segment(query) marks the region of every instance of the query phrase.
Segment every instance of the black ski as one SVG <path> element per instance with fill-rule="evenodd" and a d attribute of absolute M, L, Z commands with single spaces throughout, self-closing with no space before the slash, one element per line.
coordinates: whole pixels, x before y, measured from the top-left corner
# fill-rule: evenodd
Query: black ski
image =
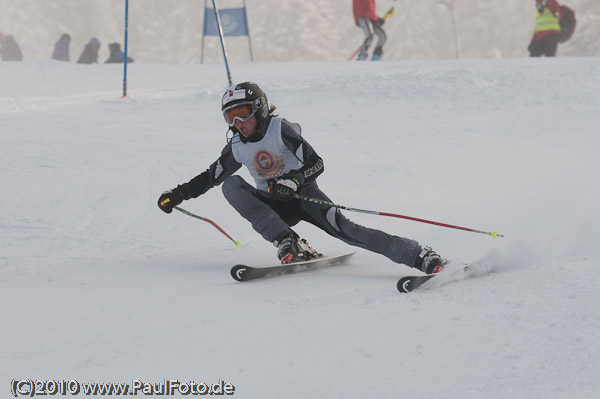
<path fill-rule="evenodd" d="M 415 276 L 409 276 L 403 277 L 398 280 L 397 286 L 398 290 L 402 293 L 408 293 L 416 289 L 426 282 L 437 275 L 433 274 L 427 274 L 429 275 Z"/>
<path fill-rule="evenodd" d="M 402 293 L 408 293 L 414 291 L 428 281 L 434 278 L 439 276 L 444 275 L 448 272 L 452 272 L 452 270 L 443 270 L 442 272 L 435 274 L 428 274 L 416 276 L 406 276 L 399 279 L 397 283 L 397 289 Z M 469 265 L 463 265 L 462 270 L 467 269 Z M 455 281 L 452 278 L 445 282 Z"/>
<path fill-rule="evenodd" d="M 251 267 L 246 265 L 240 264 L 233 266 L 231 270 L 231 276 L 238 281 L 246 281 L 263 278 L 269 278 L 287 274 L 316 270 L 331 266 L 344 264 L 354 253 L 350 253 L 336 256 L 326 256 L 320 257 L 306 261 L 295 262 L 293 263 L 268 267 Z"/>

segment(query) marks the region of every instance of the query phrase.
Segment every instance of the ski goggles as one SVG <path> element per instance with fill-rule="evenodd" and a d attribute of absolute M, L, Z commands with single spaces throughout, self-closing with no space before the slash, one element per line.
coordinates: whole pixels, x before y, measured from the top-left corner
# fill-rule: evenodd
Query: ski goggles
<path fill-rule="evenodd" d="M 247 121 L 252 117 L 253 117 L 255 113 L 250 105 L 245 105 L 237 107 L 227 110 L 223 113 L 226 123 L 231 127 L 235 126 L 236 119 L 243 123 Z"/>

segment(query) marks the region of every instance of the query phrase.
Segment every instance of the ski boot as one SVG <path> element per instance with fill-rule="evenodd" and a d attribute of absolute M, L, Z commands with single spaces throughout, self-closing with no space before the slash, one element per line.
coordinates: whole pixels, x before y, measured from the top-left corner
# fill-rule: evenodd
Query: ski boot
<path fill-rule="evenodd" d="M 426 246 L 422 248 L 413 267 L 418 269 L 422 271 L 427 274 L 435 274 L 441 272 L 444 266 L 447 261 L 439 255 L 429 247 Z"/>
<path fill-rule="evenodd" d="M 278 248 L 277 255 L 282 264 L 287 264 L 295 262 L 309 260 L 323 255 L 319 253 L 304 239 L 300 239 L 298 235 L 290 229 L 286 229 L 275 239 L 274 244 Z"/>
<path fill-rule="evenodd" d="M 367 59 L 368 55 L 368 51 L 366 50 L 361 50 L 357 58 L 357 61 L 363 61 Z"/>
<path fill-rule="evenodd" d="M 376 47 L 374 50 L 373 55 L 372 53 L 371 61 L 377 61 L 381 60 L 381 59 L 383 52 L 382 48 L 380 47 Z"/>

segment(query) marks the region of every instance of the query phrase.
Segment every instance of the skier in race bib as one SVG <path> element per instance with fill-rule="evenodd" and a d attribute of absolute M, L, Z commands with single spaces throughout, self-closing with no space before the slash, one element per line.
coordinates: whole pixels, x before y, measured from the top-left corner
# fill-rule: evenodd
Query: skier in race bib
<path fill-rule="evenodd" d="M 282 264 L 311 259 L 321 255 L 303 239 L 290 228 L 301 221 L 306 221 L 348 244 L 366 249 L 385 256 L 395 262 L 416 268 L 426 273 L 438 273 L 443 267 L 444 259 L 429 247 L 422 247 L 417 241 L 392 235 L 356 224 L 345 217 L 337 207 L 319 205 L 296 197 L 303 196 L 332 202 L 318 187 L 316 179 L 324 170 L 323 160 L 302 136 L 300 125 L 275 115 L 276 106 L 268 104 L 267 96 L 256 83 L 246 82 L 230 86 L 222 97 L 221 109 L 225 120 L 232 133 L 218 159 L 205 171 L 189 181 L 163 193 L 158 200 L 159 209 L 170 214 L 174 207 L 186 200 L 198 197 L 217 185 L 223 184 L 222 190 L 225 197 L 237 212 L 250 222 L 255 231 L 277 248 L 277 255 Z M 253 178 L 256 186 L 252 186 L 239 175 L 234 175 L 242 166 L 246 167 Z"/>

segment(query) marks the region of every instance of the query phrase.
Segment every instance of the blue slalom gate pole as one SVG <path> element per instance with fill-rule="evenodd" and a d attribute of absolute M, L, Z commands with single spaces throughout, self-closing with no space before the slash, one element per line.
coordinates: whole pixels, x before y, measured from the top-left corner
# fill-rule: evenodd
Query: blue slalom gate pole
<path fill-rule="evenodd" d="M 128 37 L 128 6 L 129 0 L 125 0 L 125 13 L 124 36 L 124 64 L 123 87 L 123 98 L 126 98 L 127 94 L 127 71 Z"/>
<path fill-rule="evenodd" d="M 218 29 L 221 45 L 224 57 L 224 59 L 229 85 L 230 86 L 232 85 L 232 81 L 230 72 L 228 64 L 228 60 L 227 53 L 224 41 L 224 37 L 218 9 L 216 4 L 216 0 L 212 0 Z"/>

